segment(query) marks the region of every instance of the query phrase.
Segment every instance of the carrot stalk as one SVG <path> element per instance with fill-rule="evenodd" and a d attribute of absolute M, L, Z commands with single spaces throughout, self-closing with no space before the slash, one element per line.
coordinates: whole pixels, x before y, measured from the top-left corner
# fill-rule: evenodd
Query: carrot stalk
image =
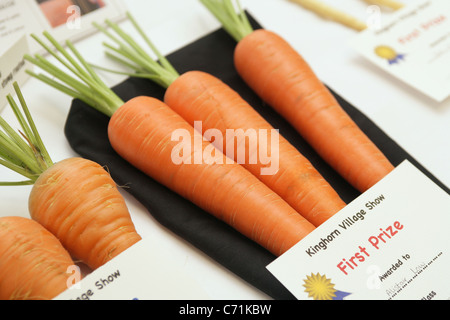
<path fill-rule="evenodd" d="M 379 149 L 364 133 L 343 109 L 331 93 L 320 80 L 308 64 L 298 52 L 280 36 L 268 30 L 262 29 L 254 31 L 248 35 L 237 39 L 238 43 L 234 55 L 234 61 L 236 69 L 242 78 L 267 104 L 271 106 L 293 126 L 317 152 L 321 157 L 359 191 L 364 192 L 383 178 L 393 170 L 393 166 L 386 157 Z M 226 3 L 232 4 L 230 0 L 199 0 L 208 8 L 220 8 Z M 230 15 L 241 16 L 243 12 L 239 9 L 235 11 L 228 10 L 221 15 Z M 235 19 L 222 17 L 220 21 L 226 23 Z M 238 23 L 235 28 L 246 30 L 248 28 Z M 226 25 L 226 29 L 232 28 Z"/>
<path fill-rule="evenodd" d="M 69 49 L 78 59 L 78 61 L 64 48 L 47 32 L 42 33 L 56 47 L 56 51 L 46 44 L 34 34 L 32 36 L 39 44 L 61 63 L 67 70 L 66 72 L 47 61 L 45 58 L 37 54 L 33 56 L 26 54 L 24 58 L 60 81 L 57 81 L 43 74 L 38 74 L 27 69 L 27 73 L 36 78 L 75 98 L 82 100 L 104 114 L 111 116 L 117 108 L 123 105 L 123 101 L 113 92 L 107 88 L 103 81 L 97 77 L 87 62 L 82 57 L 69 40 L 66 43 Z M 74 73 L 74 76 L 70 76 L 68 72 Z"/>
<path fill-rule="evenodd" d="M 200 149 L 188 151 L 184 149 L 185 143 L 195 145 L 198 134 L 193 127 L 163 102 L 149 97 L 136 97 L 119 106 L 115 104 L 101 109 L 87 103 L 97 110 L 103 109 L 103 113 L 111 117 L 108 128 L 108 137 L 115 151 L 122 157 L 145 174 L 187 199 L 276 255 L 280 255 L 300 241 L 316 227 L 301 216 L 280 197 L 254 176 L 237 163 L 228 161 L 224 154 L 219 152 L 214 156 L 208 153 L 212 145 L 207 141 L 200 141 Z M 205 156 L 205 161 L 199 164 L 177 164 L 172 157 L 177 151 L 185 159 L 201 154 Z M 189 135 L 187 141 L 177 142 L 172 136 L 180 131 Z M 101 96 L 113 94 L 102 84 L 101 89 L 107 91 Z M 98 86 L 97 82 L 85 81 L 86 85 Z M 58 75 L 52 68 L 46 68 Z M 173 70 L 165 74 L 173 75 Z M 31 62 L 36 60 L 27 57 Z M 86 102 L 90 99 L 82 99 Z M 60 77 L 61 82 L 65 79 Z"/>
<path fill-rule="evenodd" d="M 0 217 L 0 300 L 52 300 L 76 283 L 77 277 L 72 278 L 69 268 L 75 265 L 70 255 L 56 237 L 38 223 L 30 219 L 19 217 Z"/>
<path fill-rule="evenodd" d="M 116 48 L 108 44 L 104 45 L 111 50 L 107 52 L 109 56 L 118 62 L 134 69 L 136 74 L 150 79 L 163 87 L 169 86 L 179 75 L 173 67 L 167 60 L 158 50 L 146 35 L 142 29 L 131 14 L 127 13 L 128 17 L 138 31 L 142 36 L 146 43 L 152 50 L 157 55 L 158 61 L 156 61 L 150 57 L 145 50 L 141 48 L 137 42 L 117 25 L 109 20 L 106 20 L 106 24 L 116 32 L 118 36 L 116 36 L 110 32 L 105 28 L 97 23 L 94 23 L 95 26 L 117 44 L 119 48 Z"/>
<path fill-rule="evenodd" d="M 200 0 L 203 4 L 221 23 L 226 31 L 237 41 L 245 37 L 253 32 L 253 29 L 248 19 L 239 2 L 237 2 L 237 11 L 234 7 L 231 1 L 202 1 Z"/>
<path fill-rule="evenodd" d="M 8 95 L 8 100 L 11 105 L 15 115 L 19 122 L 25 133 L 25 137 L 30 140 L 30 146 L 34 147 L 33 149 L 37 151 L 36 158 L 42 162 L 42 167 L 45 168 L 54 164 L 42 140 L 31 115 L 23 95 L 20 89 L 17 84 L 14 84 L 16 94 L 22 107 L 22 110 L 25 116 L 24 118 L 16 105 L 15 101 Z"/>
<path fill-rule="evenodd" d="M 3 131 L 0 131 L 0 150 L 1 164 L 18 173 L 30 179 L 26 184 L 35 182 L 40 175 L 53 164 L 46 148 L 42 141 L 20 90 L 17 83 L 14 83 L 15 92 L 19 98 L 22 108 L 22 112 L 10 94 L 7 99 L 17 118 L 23 131 L 23 138 L 0 116 L 0 126 Z M 9 184 L 9 183 L 2 182 L 0 185 Z"/>
<path fill-rule="evenodd" d="M 258 131 L 272 133 L 276 130 L 233 90 L 223 82 L 210 74 L 198 71 L 190 71 L 180 76 L 167 59 L 163 57 L 149 38 L 145 35 L 145 41 L 158 57 L 158 61 L 152 59 L 148 53 L 142 54 L 145 49 L 138 47 L 137 43 L 116 24 L 109 22 L 106 23 L 115 31 L 116 35 L 100 27 L 105 34 L 116 43 L 121 43 L 114 51 L 122 54 L 122 58 L 130 64 L 139 65 L 138 78 L 148 74 L 148 79 L 162 77 L 169 73 L 172 77 L 167 77 L 168 82 L 161 83 L 154 81 L 166 90 L 164 101 L 176 112 L 180 115 L 193 127 L 198 120 L 202 122 L 203 135 L 210 130 L 219 129 L 225 140 L 213 143 L 217 148 L 235 161 L 242 165 L 278 194 L 303 216 L 316 226 L 320 225 L 340 210 L 346 205 L 332 188 L 306 158 L 301 155 L 287 140 L 277 134 L 279 141 L 279 146 L 274 145 L 273 140 L 264 142 L 258 139 L 257 145 L 250 143 L 239 144 L 239 137 L 229 134 L 229 129 L 244 131 L 244 134 Z M 272 156 L 271 160 L 275 161 L 275 156 L 279 158 L 280 168 L 269 169 L 267 164 L 263 164 L 261 156 L 256 159 L 251 158 L 265 153 Z M 139 33 L 144 33 L 133 17 L 128 14 Z M 243 19 L 242 23 L 246 25 L 249 21 L 240 16 L 235 19 Z M 131 44 L 127 46 L 119 41 L 120 38 Z M 131 54 L 137 59 L 128 59 Z M 147 68 L 147 65 L 154 65 L 154 68 Z M 140 63 L 143 58 L 146 63 Z M 232 10 L 227 7 L 223 10 Z M 113 48 L 110 44 L 107 49 Z"/>
<path fill-rule="evenodd" d="M 23 110 L 21 110 L 10 94 L 8 100 L 24 132 L 22 136 L 14 132 L 13 128 L 0 116 L 0 126 L 3 130 L 0 134 L 0 164 L 29 179 L 21 182 L 1 182 L 0 186 L 18 186 L 33 185 L 29 198 L 29 209 L 32 219 L 38 222 L 55 235 L 70 253 L 93 269 L 100 267 L 141 239 L 135 229 L 124 200 L 109 174 L 105 169 L 96 163 L 85 159 L 77 158 L 66 159 L 57 163 L 53 162 L 41 138 L 17 82 L 14 87 Z"/>

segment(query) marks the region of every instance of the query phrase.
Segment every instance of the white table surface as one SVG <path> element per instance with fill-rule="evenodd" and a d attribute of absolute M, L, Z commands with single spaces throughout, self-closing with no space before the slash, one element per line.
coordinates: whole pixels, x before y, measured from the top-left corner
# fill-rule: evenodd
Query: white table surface
<path fill-rule="evenodd" d="M 305 58 L 324 82 L 372 119 L 375 123 L 446 185 L 450 187 L 450 98 L 440 104 L 434 102 L 373 66 L 351 49 L 347 42 L 356 35 L 356 31 L 330 21 L 325 20 L 287 0 L 241 0 L 242 4 L 264 27 L 280 34 L 292 44 Z M 255 289 L 182 240 L 160 226 L 137 201 L 124 193 L 138 231 L 142 236 L 152 238 L 189 274 L 199 283 L 212 299 L 271 299 Z M 128 7 L 164 55 L 184 46 L 219 27 L 218 23 L 197 0 L 126 0 Z M 69 146 L 62 131 L 72 99 L 31 78 L 22 88 L 44 141 L 55 162 L 76 155 Z M 0 216 L 28 216 L 27 200 L 31 187 L 1 188 L 0 197 Z M 77 43 L 77 47 L 89 61 L 107 66 L 109 62 L 101 53 L 104 35 L 96 34 Z M 364 20 L 368 18 L 367 5 L 363 0 L 339 0 L 341 9 Z M 0 168 L 0 180 L 16 180 L 18 176 L 4 168 Z M 102 74 L 106 82 L 112 86 L 125 79 L 121 76 Z M 10 111 L 7 107 L 1 114 L 5 119 L 14 121 Z M 383 11 L 383 17 L 390 15 L 389 11 Z M 323 0 L 336 5 L 337 1 Z"/>

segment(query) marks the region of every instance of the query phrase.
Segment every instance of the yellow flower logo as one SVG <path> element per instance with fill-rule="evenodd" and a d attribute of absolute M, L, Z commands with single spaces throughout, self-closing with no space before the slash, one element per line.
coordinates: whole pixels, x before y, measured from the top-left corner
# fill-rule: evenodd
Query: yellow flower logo
<path fill-rule="evenodd" d="M 394 64 L 399 62 L 399 60 L 403 60 L 406 56 L 403 54 L 399 54 L 392 48 L 388 46 L 382 45 L 375 48 L 375 54 L 380 57 L 380 58 L 385 59 L 390 63 L 388 64 Z"/>
<path fill-rule="evenodd" d="M 304 282 L 305 292 L 308 293 L 308 297 L 317 300 L 323 300 L 321 301 L 330 300 L 341 300 L 345 297 L 349 295 L 349 293 L 342 292 L 335 289 L 335 285 L 325 275 L 321 275 L 319 274 L 312 274 L 305 279 Z"/>

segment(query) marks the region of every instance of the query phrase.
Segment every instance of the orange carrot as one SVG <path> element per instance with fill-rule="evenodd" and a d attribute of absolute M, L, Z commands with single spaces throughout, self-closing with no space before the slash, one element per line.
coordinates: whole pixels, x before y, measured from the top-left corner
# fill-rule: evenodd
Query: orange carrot
<path fill-rule="evenodd" d="M 315 226 L 319 226 L 347 205 L 336 192 L 306 158 L 292 145 L 283 136 L 279 135 L 278 146 L 272 146 L 270 140 L 266 143 L 259 141 L 257 145 L 250 141 L 244 145 L 246 158 L 241 164 L 279 195 L 288 203 Z M 239 137 L 235 140 L 235 134 L 226 136 L 229 129 L 242 130 L 251 137 L 253 130 L 270 132 L 275 129 L 264 119 L 244 100 L 233 90 L 217 78 L 199 71 L 192 71 L 184 74 L 175 81 L 166 91 L 165 102 L 192 125 L 197 121 L 202 120 L 203 133 L 211 129 L 218 129 L 225 137 L 222 150 L 227 151 L 228 145 L 234 143 L 238 149 Z M 272 155 L 272 162 L 277 156 L 279 170 L 265 174 L 263 170 L 269 166 L 260 160 L 256 162 L 249 161 L 250 156 L 260 153 L 263 148 L 268 148 L 262 154 Z M 238 162 L 240 154 L 239 150 L 233 150 L 234 159 Z"/>
<path fill-rule="evenodd" d="M 159 58 L 156 62 L 127 34 L 116 24 L 109 21 L 106 22 L 120 37 L 115 37 L 106 29 L 98 25 L 96 26 L 118 44 L 119 49 L 106 51 L 110 56 L 121 62 L 125 59 L 130 62 L 125 65 L 136 64 L 142 68 L 130 76 L 148 77 L 166 89 L 165 102 L 193 127 L 197 121 L 201 121 L 203 135 L 211 130 L 219 130 L 223 139 L 213 142 L 216 147 L 236 162 L 242 165 L 278 194 L 300 214 L 317 227 L 343 208 L 346 204 L 307 159 L 281 135 L 274 133 L 275 129 L 235 91 L 219 79 L 209 74 L 199 71 L 190 71 L 180 76 L 170 64 L 156 49 L 131 15 L 130 19 Z M 257 135 L 265 133 L 278 141 L 262 141 Z M 257 141 L 241 142 L 246 135 L 252 136 Z M 117 59 L 116 53 L 121 53 L 123 57 Z M 271 157 L 263 161 L 261 155 Z"/>
<path fill-rule="evenodd" d="M 309 143 L 318 153 L 329 164 L 359 191 L 364 192 L 386 176 L 394 167 L 379 149 L 356 124 L 342 108 L 332 94 L 318 78 L 310 67 L 297 51 L 278 35 L 265 29 L 253 30 L 246 17 L 244 12 L 240 9 L 236 12 L 230 0 L 200 0 L 222 23 L 225 28 L 238 43 L 234 55 L 236 69 L 244 81 L 267 103 L 271 106 L 293 126 Z"/>
<path fill-rule="evenodd" d="M 38 223 L 30 219 L 19 217 L 1 217 L 0 222 L 0 300 L 52 300 L 75 283 L 76 279 L 71 280 L 70 268 L 75 265 L 70 255 L 56 237 Z"/>
<path fill-rule="evenodd" d="M 29 198 L 29 209 L 32 219 L 38 222 L 57 237 L 70 254 L 83 262 L 94 270 L 98 268 L 134 244 L 141 240 L 135 229 L 124 199 L 108 172 L 98 164 L 89 160 L 75 157 L 57 163 L 53 163 L 40 138 L 19 88 L 16 82 L 15 87 L 24 111 L 24 117 L 10 95 L 8 99 L 25 133 L 23 139 L 0 117 L 0 124 L 4 131 L 0 135 L 0 164 L 5 166 L 29 178 L 29 181 L 14 183 L 0 183 L 0 185 L 20 185 L 29 184 L 33 185 Z"/>
<path fill-rule="evenodd" d="M 57 163 L 42 173 L 35 183 L 31 192 L 29 200 L 29 210 L 32 218 L 40 223 L 59 238 L 63 244 L 71 254 L 81 260 L 93 270 L 98 268 L 141 240 L 141 238 L 136 231 L 127 208 L 125 201 L 108 172 L 97 163 L 81 158 L 70 158 Z"/>
<path fill-rule="evenodd" d="M 201 150 L 193 150 L 192 154 L 182 155 L 186 157 L 195 157 L 195 151 L 204 155 L 204 161 L 196 165 L 192 159 L 190 165 L 177 165 L 172 160 L 172 155 L 179 143 L 172 140 L 172 133 L 182 131 L 190 134 L 190 140 L 183 142 L 189 145 L 195 145 L 195 129 L 165 104 L 157 99 L 146 97 L 138 97 L 129 101 L 116 111 L 111 119 L 109 127 L 109 138 L 114 149 L 126 160 L 153 178 L 228 224 L 276 255 L 280 255 L 301 240 L 314 229 L 312 225 L 265 185 L 241 166 L 234 162 L 227 164 L 226 156 L 222 153 L 212 154 L 212 159 L 207 151 L 210 146 L 209 141 L 203 141 Z"/>
<path fill-rule="evenodd" d="M 42 68 L 58 80 L 29 71 L 31 75 L 58 89 L 82 100 L 90 106 L 111 117 L 108 129 L 110 143 L 120 156 L 149 176 L 234 228 L 241 233 L 276 255 L 280 255 L 297 243 L 316 228 L 282 199 L 252 174 L 235 162 L 229 161 L 222 152 L 211 152 L 215 149 L 211 143 L 200 138 L 200 144 L 194 128 L 163 102 L 149 97 L 137 97 L 125 103 L 98 78 L 91 68 L 69 41 L 68 46 L 78 59 L 78 64 L 66 49 L 58 45 L 49 33 L 44 33 L 49 40 L 57 46 L 58 53 L 50 49 L 51 54 L 70 69 L 77 76 L 76 80 L 47 62 L 42 56 L 26 56 L 27 60 Z M 202 159 L 199 164 L 180 164 L 173 160 L 177 154 L 187 161 L 200 155 Z M 181 142 L 177 141 L 173 136 L 180 132 L 186 138 Z M 41 40 L 35 37 L 44 47 L 49 49 Z M 190 146 L 195 146 L 188 152 Z"/>

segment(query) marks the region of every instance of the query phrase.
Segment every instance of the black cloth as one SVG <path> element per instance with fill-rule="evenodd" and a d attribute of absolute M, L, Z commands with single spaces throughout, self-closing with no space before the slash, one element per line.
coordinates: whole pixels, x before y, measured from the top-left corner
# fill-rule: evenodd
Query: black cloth
<path fill-rule="evenodd" d="M 73 100 L 65 128 L 65 134 L 71 146 L 79 155 L 97 162 L 107 167 L 117 184 L 127 186 L 126 190 L 148 209 L 149 213 L 164 227 L 194 246 L 219 263 L 252 285 L 276 300 L 290 300 L 295 299 L 266 268 L 275 258 L 272 254 L 241 235 L 233 229 L 140 172 L 118 156 L 109 144 L 107 133 L 109 118 L 99 113 L 78 100 Z M 233 63 L 233 53 L 236 43 L 223 29 L 219 29 L 169 55 L 168 59 L 180 73 L 192 70 L 201 70 L 213 74 L 236 90 L 245 99 L 283 135 L 306 156 L 330 183 L 347 203 L 361 195 L 327 165 L 289 124 L 258 98 L 255 94 L 241 79 L 236 72 Z M 396 166 L 407 158 L 441 186 L 446 188 L 363 114 L 336 94 L 342 106 Z M 164 90 L 146 79 L 128 79 L 112 89 L 125 101 L 139 95 L 147 95 L 163 100 Z"/>

